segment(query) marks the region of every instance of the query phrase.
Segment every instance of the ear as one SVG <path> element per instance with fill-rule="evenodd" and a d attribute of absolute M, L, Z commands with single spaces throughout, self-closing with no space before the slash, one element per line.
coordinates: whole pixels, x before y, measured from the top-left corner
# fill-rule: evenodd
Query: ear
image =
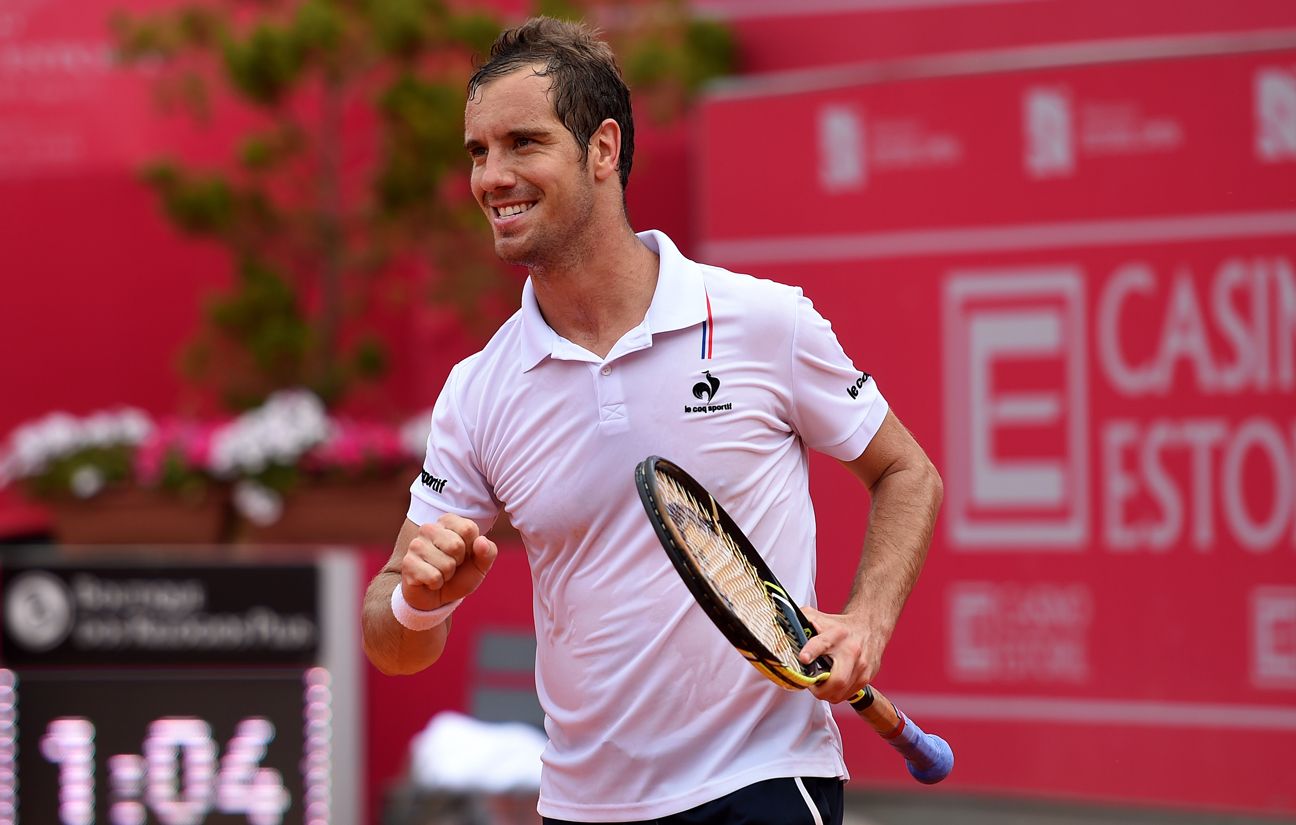
<path fill-rule="evenodd" d="M 609 118 L 604 120 L 591 136 L 589 144 L 589 155 L 596 180 L 601 182 L 614 175 L 619 176 L 619 167 L 621 144 L 621 130 L 619 124 L 613 119 Z"/>

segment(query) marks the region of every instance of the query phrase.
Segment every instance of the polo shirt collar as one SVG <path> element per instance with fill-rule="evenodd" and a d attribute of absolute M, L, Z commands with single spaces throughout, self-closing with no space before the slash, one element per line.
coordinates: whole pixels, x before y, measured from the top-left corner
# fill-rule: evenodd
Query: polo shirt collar
<path fill-rule="evenodd" d="M 531 280 L 529 276 L 524 283 L 520 310 L 521 329 L 519 358 L 522 371 L 526 372 L 533 368 L 542 360 L 551 354 L 558 337 L 545 321 L 536 300 Z"/>
<path fill-rule="evenodd" d="M 639 238 L 659 255 L 659 277 L 646 318 L 650 333 L 668 332 L 687 328 L 707 320 L 707 298 L 701 269 L 697 263 L 684 257 L 667 235 L 659 231 L 651 230 L 638 234 Z"/>
<path fill-rule="evenodd" d="M 704 322 L 707 317 L 707 297 L 699 265 L 683 256 L 668 236 L 656 229 L 636 234 L 638 238 L 659 256 L 659 270 L 656 288 L 643 325 L 649 335 L 683 329 Z M 520 367 L 523 372 L 531 370 L 546 357 L 552 356 L 561 342 L 559 337 L 545 321 L 536 300 L 532 283 L 529 276 L 523 286 L 521 305 Z"/>

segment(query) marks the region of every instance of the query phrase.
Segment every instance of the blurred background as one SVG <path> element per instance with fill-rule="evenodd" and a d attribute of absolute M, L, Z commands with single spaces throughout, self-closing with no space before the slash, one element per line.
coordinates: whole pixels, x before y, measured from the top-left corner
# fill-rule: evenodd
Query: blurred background
<path fill-rule="evenodd" d="M 467 189 L 462 143 L 463 88 L 472 60 L 504 26 L 536 11 L 585 18 L 606 30 L 636 95 L 637 151 L 628 196 L 633 225 L 666 230 L 690 257 L 804 287 L 942 470 L 947 498 L 926 568 L 888 652 L 878 684 L 957 751 L 955 772 L 938 788 L 916 787 L 860 722 L 842 713 L 853 823 L 1253 823 L 1296 820 L 1296 62 L 1296 5 L 1287 0 L 737 0 L 562 2 L 414 0 L 5 0 L 0 5 L 0 580 L 0 823 L 323 823 L 385 825 L 533 822 L 536 724 L 529 574 L 517 535 L 498 528 L 503 553 L 487 587 L 457 613 L 455 643 L 432 672 L 397 679 L 377 674 L 358 651 L 358 597 L 388 555 L 420 460 L 429 410 L 451 365 L 477 349 L 517 305 L 522 274 L 498 265 Z M 854 482 L 831 461 L 813 460 L 822 603 L 842 603 L 863 539 Z"/>

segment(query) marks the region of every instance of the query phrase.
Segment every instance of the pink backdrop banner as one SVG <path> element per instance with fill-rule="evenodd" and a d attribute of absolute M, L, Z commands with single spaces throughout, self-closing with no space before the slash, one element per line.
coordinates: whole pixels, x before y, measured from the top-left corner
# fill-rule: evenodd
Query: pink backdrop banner
<path fill-rule="evenodd" d="M 948 789 L 1279 814 L 1296 814 L 1296 794 L 1285 766 L 1296 749 L 1296 201 L 1296 49 L 862 83 L 797 91 L 754 83 L 719 94 L 703 111 L 701 238 L 705 259 L 803 285 L 939 465 L 947 496 L 928 565 L 890 648 L 879 684 L 928 728 L 948 736 L 958 756 Z M 858 557 L 862 491 L 830 461 L 816 467 L 821 596 L 827 607 L 841 605 Z M 849 761 L 857 781 L 904 788 L 910 781 L 861 724 L 843 718 Z"/>
<path fill-rule="evenodd" d="M 724 19 L 737 33 L 744 72 L 767 72 L 989 49 L 1045 49 L 1056 56 L 1059 46 L 1087 48 L 1087 44 L 1142 40 L 1151 45 L 1166 37 L 1187 36 L 1209 39 L 1238 32 L 1296 27 L 1296 7 L 1285 0 L 1242 0 L 1230 3 L 1147 0 L 1132 3 L 1121 0 L 803 0 L 793 3 L 782 0 L 692 0 L 693 9 Z"/>

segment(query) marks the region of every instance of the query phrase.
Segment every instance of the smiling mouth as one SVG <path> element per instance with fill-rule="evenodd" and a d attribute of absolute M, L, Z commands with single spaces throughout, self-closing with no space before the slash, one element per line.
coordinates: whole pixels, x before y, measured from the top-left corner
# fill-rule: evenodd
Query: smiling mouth
<path fill-rule="evenodd" d="M 535 204 L 535 202 L 527 202 L 529 203 L 513 204 L 502 207 L 492 207 L 495 216 L 499 218 L 509 218 L 523 213 L 530 210 Z"/>

